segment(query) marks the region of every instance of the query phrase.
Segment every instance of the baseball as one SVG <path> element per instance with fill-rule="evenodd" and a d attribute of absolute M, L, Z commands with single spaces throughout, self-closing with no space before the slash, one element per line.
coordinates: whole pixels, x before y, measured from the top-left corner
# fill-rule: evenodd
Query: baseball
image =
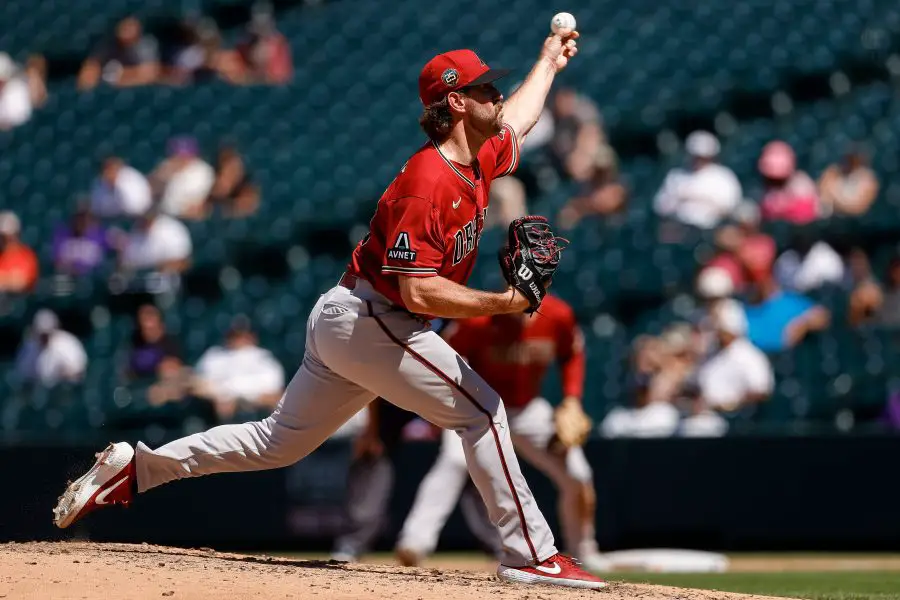
<path fill-rule="evenodd" d="M 570 13 L 564 12 L 559 12 L 551 19 L 551 29 L 554 34 L 559 33 L 561 29 L 574 30 L 576 26 L 576 21 L 574 16 Z"/>

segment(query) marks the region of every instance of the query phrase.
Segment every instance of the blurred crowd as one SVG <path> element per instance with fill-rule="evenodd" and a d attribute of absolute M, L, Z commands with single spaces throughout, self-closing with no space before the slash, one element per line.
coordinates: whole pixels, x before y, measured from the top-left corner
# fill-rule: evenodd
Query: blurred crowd
<path fill-rule="evenodd" d="M 139 17 L 129 15 L 118 22 L 108 37 L 91 49 L 78 71 L 76 83 L 79 90 L 87 91 L 101 85 L 121 88 L 152 85 L 184 86 L 216 79 L 234 85 L 283 85 L 289 83 L 294 72 L 290 44 L 284 35 L 278 31 L 270 6 L 259 2 L 254 7 L 251 17 L 240 40 L 231 48 L 225 48 L 219 27 L 211 17 L 197 14 L 188 17 L 166 31 L 163 43 L 146 31 Z M 47 60 L 41 55 L 30 56 L 24 64 L 17 64 L 8 53 L 0 51 L 0 131 L 11 129 L 29 121 L 35 109 L 40 108 L 47 100 Z"/>

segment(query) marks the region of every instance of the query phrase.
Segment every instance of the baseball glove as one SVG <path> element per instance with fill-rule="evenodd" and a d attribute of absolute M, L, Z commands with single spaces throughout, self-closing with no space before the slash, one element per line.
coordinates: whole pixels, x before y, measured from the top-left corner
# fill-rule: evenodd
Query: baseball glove
<path fill-rule="evenodd" d="M 584 444 L 592 428 L 592 419 L 584 412 L 579 400 L 572 398 L 566 398 L 557 408 L 554 413 L 555 437 L 563 447 L 568 448 L 580 446 Z"/>
<path fill-rule="evenodd" d="M 539 216 L 527 216 L 512 221 L 509 226 L 508 243 L 500 252 L 499 261 L 505 280 L 529 300 L 530 306 L 525 312 L 532 313 L 539 308 L 558 265 L 563 250 L 567 241 L 555 236 L 546 218 Z"/>

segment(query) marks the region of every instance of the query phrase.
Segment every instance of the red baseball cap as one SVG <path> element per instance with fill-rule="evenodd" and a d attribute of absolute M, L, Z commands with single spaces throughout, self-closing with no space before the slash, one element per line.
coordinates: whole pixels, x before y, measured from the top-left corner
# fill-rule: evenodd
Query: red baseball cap
<path fill-rule="evenodd" d="M 473 50 L 464 49 L 450 51 L 436 56 L 427 63 L 422 70 L 419 77 L 419 92 L 422 103 L 427 106 L 441 100 L 449 93 L 468 86 L 479 85 L 494 81 L 508 74 L 509 69 L 492 69 L 485 64 Z"/>

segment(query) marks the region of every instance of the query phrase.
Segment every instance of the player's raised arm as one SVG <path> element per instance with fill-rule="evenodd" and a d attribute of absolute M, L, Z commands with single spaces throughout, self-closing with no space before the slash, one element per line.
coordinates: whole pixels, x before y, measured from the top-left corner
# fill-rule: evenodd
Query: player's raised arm
<path fill-rule="evenodd" d="M 576 55 L 578 50 L 576 42 L 580 34 L 573 29 L 560 29 L 545 39 L 539 58 L 521 86 L 504 102 L 503 115 L 504 122 L 512 127 L 516 134 L 520 144 L 538 120 L 555 76 L 567 66 L 570 59 Z"/>

